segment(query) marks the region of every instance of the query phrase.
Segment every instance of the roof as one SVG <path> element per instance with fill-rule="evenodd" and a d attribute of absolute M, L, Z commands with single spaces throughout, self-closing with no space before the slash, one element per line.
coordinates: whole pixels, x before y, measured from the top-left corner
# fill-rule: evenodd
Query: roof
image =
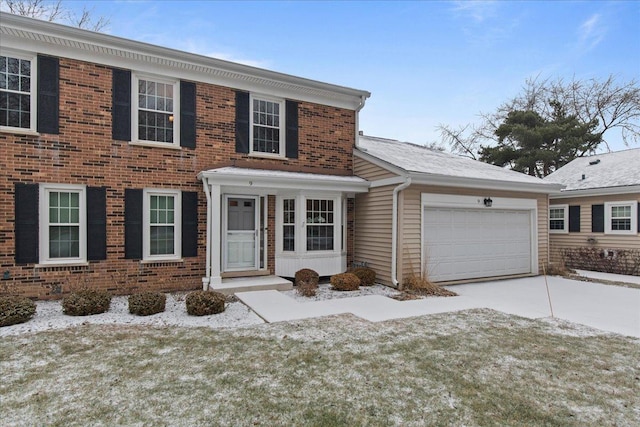
<path fill-rule="evenodd" d="M 638 148 L 577 158 L 546 177 L 544 181 L 562 184 L 567 187 L 562 192 L 596 192 L 603 193 L 640 192 L 640 148 Z"/>
<path fill-rule="evenodd" d="M 131 69 L 136 71 L 167 75 L 178 78 L 182 78 L 271 95 L 312 102 L 343 108 L 358 109 L 364 104 L 364 100 L 370 96 L 370 92 L 322 82 L 214 58 L 127 39 L 41 20 L 0 12 L 0 38 L 2 42 L 2 48 L 49 54 L 111 66 Z"/>
<path fill-rule="evenodd" d="M 443 185 L 514 190 L 535 190 L 549 193 L 560 190 L 560 186 L 545 182 L 541 179 L 493 165 L 457 155 L 432 149 L 412 143 L 370 136 L 360 135 L 358 141 L 356 153 L 360 152 L 369 157 L 377 160 L 379 165 L 401 175 L 412 176 L 418 183 L 430 183 Z"/>

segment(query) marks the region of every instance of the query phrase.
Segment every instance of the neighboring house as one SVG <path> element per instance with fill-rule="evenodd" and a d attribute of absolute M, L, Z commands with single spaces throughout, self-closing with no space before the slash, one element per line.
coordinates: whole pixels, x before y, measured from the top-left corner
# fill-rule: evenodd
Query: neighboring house
<path fill-rule="evenodd" d="M 355 261 L 363 263 L 376 270 L 380 281 L 391 286 L 401 285 L 409 276 L 422 274 L 434 282 L 448 282 L 483 278 L 538 274 L 540 266 L 548 263 L 548 194 L 559 191 L 560 185 L 547 183 L 540 179 L 484 163 L 412 144 L 360 135 L 354 158 L 354 170 L 357 175 L 370 181 L 370 192 L 356 195 L 356 220 Z"/>
<path fill-rule="evenodd" d="M 545 178 L 546 182 L 563 184 L 564 188 L 561 193 L 551 195 L 549 232 L 553 261 L 558 262 L 562 260 L 562 252 L 567 249 L 586 248 L 598 248 L 602 257 L 616 257 L 616 251 L 622 249 L 631 249 L 640 250 L 640 148 L 577 158 Z"/>
<path fill-rule="evenodd" d="M 0 187 L 0 286 L 14 286 L 20 295 L 45 298 L 81 285 L 110 290 L 169 290 L 223 287 L 223 278 L 268 275 L 293 276 L 298 269 L 309 266 L 324 276 L 344 271 L 352 261 L 354 194 L 368 191 L 368 182 L 353 175 L 353 151 L 357 134 L 358 115 L 369 93 L 43 21 L 1 13 L 0 18 Z"/>

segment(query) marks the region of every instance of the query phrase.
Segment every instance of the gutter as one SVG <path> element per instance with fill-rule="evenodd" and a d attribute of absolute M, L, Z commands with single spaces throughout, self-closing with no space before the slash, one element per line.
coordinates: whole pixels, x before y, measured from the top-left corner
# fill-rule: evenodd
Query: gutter
<path fill-rule="evenodd" d="M 203 290 L 208 290 L 210 284 L 211 270 L 211 257 L 210 253 L 211 249 L 211 225 L 210 227 L 211 219 L 211 194 L 208 179 L 206 176 L 199 176 L 202 180 L 205 194 L 207 199 L 207 208 L 206 231 L 206 261 L 205 276 L 202 280 L 203 284 Z"/>
<path fill-rule="evenodd" d="M 401 184 L 394 188 L 393 193 L 392 220 L 392 241 L 391 264 L 391 275 L 392 285 L 399 290 L 400 286 L 397 277 L 397 244 L 398 236 L 397 238 L 398 230 L 398 196 L 399 192 L 411 185 L 412 179 L 409 177 L 405 177 L 405 181 Z"/>
<path fill-rule="evenodd" d="M 359 123 L 359 114 L 365 105 L 366 100 L 368 96 L 369 95 L 361 95 L 359 104 L 358 105 L 355 110 L 355 145 L 357 148 L 359 139 L 360 134 Z"/>

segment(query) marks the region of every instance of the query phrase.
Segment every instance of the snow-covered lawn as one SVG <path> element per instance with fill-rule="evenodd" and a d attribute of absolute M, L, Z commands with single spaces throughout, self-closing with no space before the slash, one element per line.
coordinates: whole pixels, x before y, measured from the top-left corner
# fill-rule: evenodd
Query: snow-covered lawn
<path fill-rule="evenodd" d="M 124 324 L 88 324 L 64 329 L 5 336 L 0 341 L 1 425 L 164 425 L 181 426 L 212 425 L 254 426 L 295 425 L 359 426 L 486 425 L 616 425 L 625 426 L 640 425 L 640 365 L 640 340 L 609 334 L 561 321 L 531 320 L 484 309 L 373 323 L 349 315 L 231 328 L 181 327 L 167 321 L 166 326 Z"/>

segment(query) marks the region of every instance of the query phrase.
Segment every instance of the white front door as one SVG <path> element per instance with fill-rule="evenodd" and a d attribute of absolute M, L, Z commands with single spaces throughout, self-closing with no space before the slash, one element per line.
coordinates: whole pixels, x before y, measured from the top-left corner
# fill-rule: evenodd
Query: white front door
<path fill-rule="evenodd" d="M 226 211 L 224 252 L 225 256 L 225 271 L 258 269 L 258 260 L 259 262 L 257 239 L 259 221 L 258 220 L 257 197 L 239 197 L 225 196 Z"/>

